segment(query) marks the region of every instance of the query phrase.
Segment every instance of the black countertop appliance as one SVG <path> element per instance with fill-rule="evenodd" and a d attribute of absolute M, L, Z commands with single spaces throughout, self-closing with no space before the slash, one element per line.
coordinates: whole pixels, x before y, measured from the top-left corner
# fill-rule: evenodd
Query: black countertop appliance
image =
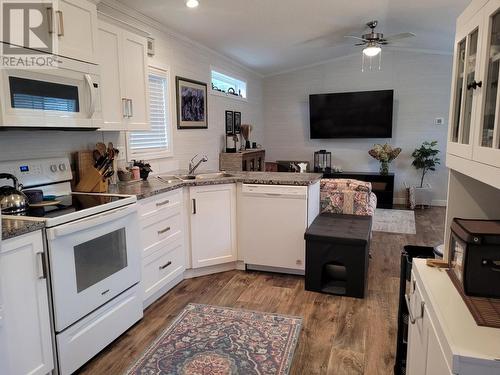
<path fill-rule="evenodd" d="M 450 257 L 451 261 L 451 267 L 455 276 L 463 285 L 465 294 L 471 296 L 494 298 L 500 298 L 500 220 L 487 220 L 465 219 L 455 218 L 451 225 Z"/>

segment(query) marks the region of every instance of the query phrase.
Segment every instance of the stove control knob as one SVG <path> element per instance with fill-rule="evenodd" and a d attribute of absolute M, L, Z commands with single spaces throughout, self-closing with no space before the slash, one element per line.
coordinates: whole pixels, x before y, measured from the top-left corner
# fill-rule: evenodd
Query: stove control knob
<path fill-rule="evenodd" d="M 53 164 L 55 165 L 51 165 L 50 167 L 50 170 L 51 172 L 56 173 L 57 171 L 57 165 Z"/>
<path fill-rule="evenodd" d="M 59 170 L 62 172 L 66 171 L 66 165 L 62 163 L 60 164 L 59 165 Z"/>

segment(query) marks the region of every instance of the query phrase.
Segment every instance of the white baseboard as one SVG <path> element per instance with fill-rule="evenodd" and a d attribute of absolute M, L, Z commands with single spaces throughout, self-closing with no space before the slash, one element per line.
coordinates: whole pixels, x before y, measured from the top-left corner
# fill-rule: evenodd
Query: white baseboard
<path fill-rule="evenodd" d="M 445 200 L 432 200 L 431 206 L 446 207 L 447 205 L 447 201 Z M 402 205 L 406 205 L 407 201 L 406 202 L 406 198 L 394 198 L 393 200 L 393 204 Z"/>
<path fill-rule="evenodd" d="M 248 270 L 262 271 L 266 272 L 281 273 L 299 275 L 305 275 L 305 270 L 301 270 L 285 268 L 269 266 L 247 264 L 246 266 Z"/>

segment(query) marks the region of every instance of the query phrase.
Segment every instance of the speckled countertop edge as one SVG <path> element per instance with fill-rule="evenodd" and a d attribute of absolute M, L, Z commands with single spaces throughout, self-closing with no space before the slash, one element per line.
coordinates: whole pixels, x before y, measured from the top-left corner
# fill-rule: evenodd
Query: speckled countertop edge
<path fill-rule="evenodd" d="M 238 182 L 252 184 L 282 185 L 303 186 L 308 186 L 320 180 L 323 175 L 315 173 L 306 173 L 302 174 L 298 173 L 268 172 L 234 172 L 228 171 L 233 176 L 224 178 L 180 181 L 175 181 L 168 183 L 161 181 L 154 176 L 150 176 L 147 181 L 137 181 L 125 183 L 119 183 L 114 187 L 110 187 L 110 193 L 115 193 L 129 195 L 135 195 L 138 200 L 144 199 L 170 191 L 184 187 L 236 183 Z M 182 174 L 175 172 L 171 174 Z"/>
<path fill-rule="evenodd" d="M 43 221 L 39 221 L 20 219 L 10 218 L 6 218 L 2 217 L 2 240 L 6 240 L 15 237 L 28 233 L 43 229 L 45 225 Z"/>

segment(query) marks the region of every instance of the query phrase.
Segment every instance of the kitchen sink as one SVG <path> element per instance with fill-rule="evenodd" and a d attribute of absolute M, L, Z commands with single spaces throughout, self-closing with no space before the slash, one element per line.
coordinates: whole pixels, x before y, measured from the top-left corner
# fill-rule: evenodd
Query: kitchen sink
<path fill-rule="evenodd" d="M 234 175 L 224 172 L 214 172 L 212 173 L 204 173 L 193 175 L 162 175 L 156 177 L 161 181 L 167 183 L 172 183 L 177 182 L 180 180 L 184 181 L 197 180 L 219 179 L 223 178 L 234 177 Z"/>
<path fill-rule="evenodd" d="M 213 173 L 207 173 L 199 174 L 194 177 L 197 179 L 216 179 L 223 178 L 234 177 L 234 175 L 224 172 L 217 172 Z"/>
<path fill-rule="evenodd" d="M 176 183 L 180 182 L 180 178 L 174 175 L 163 175 L 159 176 L 156 176 L 156 178 L 164 183 L 170 184 L 172 183 Z"/>

